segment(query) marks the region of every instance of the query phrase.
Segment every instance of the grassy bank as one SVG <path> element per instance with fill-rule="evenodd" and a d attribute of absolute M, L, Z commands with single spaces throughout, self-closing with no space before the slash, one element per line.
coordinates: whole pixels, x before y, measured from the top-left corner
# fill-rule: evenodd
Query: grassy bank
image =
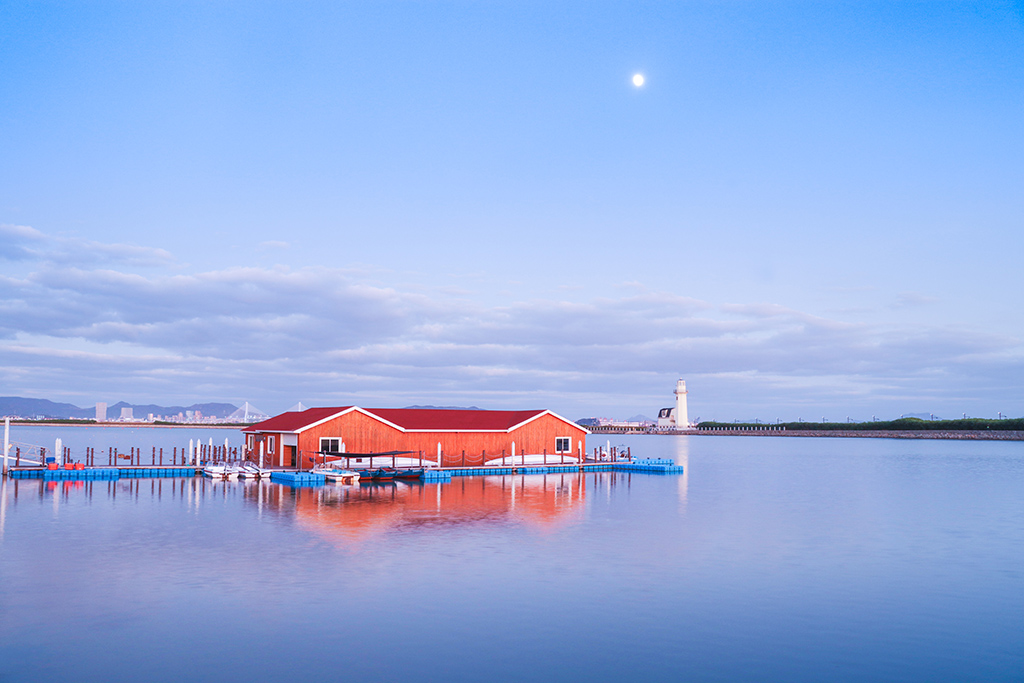
<path fill-rule="evenodd" d="M 783 427 L 788 431 L 981 431 L 988 430 L 1011 431 L 1024 431 L 1024 418 L 1004 419 L 1000 420 L 973 418 L 953 420 L 925 420 L 917 418 L 905 418 L 897 420 L 864 422 L 794 422 L 772 423 L 739 423 L 701 422 L 697 428 L 712 428 L 735 429 L 747 427 L 754 428 L 763 428 L 767 426 Z"/>

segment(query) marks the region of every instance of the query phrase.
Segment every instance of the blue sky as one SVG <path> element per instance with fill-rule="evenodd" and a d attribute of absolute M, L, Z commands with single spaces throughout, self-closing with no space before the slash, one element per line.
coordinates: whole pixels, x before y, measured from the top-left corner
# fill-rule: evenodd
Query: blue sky
<path fill-rule="evenodd" d="M 74 402 L 247 400 L 272 413 L 295 404 L 438 405 L 554 409 L 569 416 L 651 414 L 670 401 L 676 377 L 687 378 L 693 418 L 865 419 L 928 411 L 942 416 L 1024 414 L 1024 324 L 1020 311 L 1024 208 L 1024 9 L 1022 3 L 734 3 L 16 3 L 0 6 L 0 393 Z M 639 71 L 648 79 L 639 90 L 629 80 Z"/>

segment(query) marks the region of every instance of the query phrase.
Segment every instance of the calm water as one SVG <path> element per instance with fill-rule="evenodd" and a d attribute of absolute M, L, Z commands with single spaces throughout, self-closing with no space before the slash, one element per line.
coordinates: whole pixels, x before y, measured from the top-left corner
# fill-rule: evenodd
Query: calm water
<path fill-rule="evenodd" d="M 55 484 L 9 480 L 0 494 L 0 681 L 438 680 L 895 681 L 1024 681 L 1024 443 L 721 437 L 620 437 L 634 452 L 675 458 L 688 467 L 684 476 L 605 474 L 458 478 L 451 484 L 305 488 L 181 479 Z M 146 429 L 139 446 L 149 448 L 153 438 Z M 226 433 L 202 433 L 221 445 Z"/>

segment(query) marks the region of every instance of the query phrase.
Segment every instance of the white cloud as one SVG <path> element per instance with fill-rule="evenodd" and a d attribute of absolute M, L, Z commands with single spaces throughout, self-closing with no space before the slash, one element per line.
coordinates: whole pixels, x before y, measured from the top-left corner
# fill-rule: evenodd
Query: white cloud
<path fill-rule="evenodd" d="M 163 249 L 120 243 L 107 244 L 73 237 L 49 236 L 29 226 L 0 224 L 0 258 L 17 261 L 28 260 L 46 262 L 52 265 L 96 265 L 106 263 L 114 263 L 124 265 L 153 266 L 169 265 L 173 260 L 171 254 Z"/>
<path fill-rule="evenodd" d="M 293 404 L 296 396 L 332 401 L 372 399 L 389 406 L 415 402 L 475 403 L 479 405 L 545 405 L 571 413 L 601 412 L 601 406 L 640 404 L 632 412 L 664 400 L 678 372 L 692 383 L 696 412 L 708 416 L 699 403 L 746 410 L 838 406 L 869 407 L 899 401 L 931 401 L 933 408 L 967 398 L 1016 396 L 1024 377 L 1024 354 L 1020 340 L 961 329 L 881 327 L 829 319 L 766 303 L 716 305 L 671 293 L 651 291 L 631 282 L 620 297 L 571 302 L 551 298 L 491 308 L 441 289 L 407 291 L 370 284 L 351 271 L 318 267 L 296 269 L 243 267 L 195 273 L 129 272 L 133 256 L 116 245 L 95 245 L 93 253 L 126 257 L 121 267 L 99 267 L 99 261 L 57 268 L 51 252 L 40 252 L 36 269 L 20 278 L 0 277 L 0 357 L 0 378 L 9 393 L 64 396 L 78 392 L 126 393 L 150 400 L 251 398 L 262 405 Z M 11 239 L 57 251 L 67 246 L 27 227 L 4 231 Z"/>

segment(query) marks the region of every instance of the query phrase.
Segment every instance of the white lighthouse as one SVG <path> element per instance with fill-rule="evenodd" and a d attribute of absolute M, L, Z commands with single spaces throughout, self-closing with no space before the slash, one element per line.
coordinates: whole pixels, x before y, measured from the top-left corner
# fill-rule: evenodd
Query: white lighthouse
<path fill-rule="evenodd" d="M 664 408 L 659 411 L 658 425 L 660 428 L 677 429 L 688 429 L 689 425 L 687 403 L 687 391 L 684 379 L 679 379 L 675 390 L 676 404 L 674 408 Z"/>
<path fill-rule="evenodd" d="M 677 429 L 685 429 L 689 428 L 688 412 L 687 405 L 687 393 L 686 384 L 683 379 L 679 379 L 674 393 L 676 398 L 675 423 Z"/>

